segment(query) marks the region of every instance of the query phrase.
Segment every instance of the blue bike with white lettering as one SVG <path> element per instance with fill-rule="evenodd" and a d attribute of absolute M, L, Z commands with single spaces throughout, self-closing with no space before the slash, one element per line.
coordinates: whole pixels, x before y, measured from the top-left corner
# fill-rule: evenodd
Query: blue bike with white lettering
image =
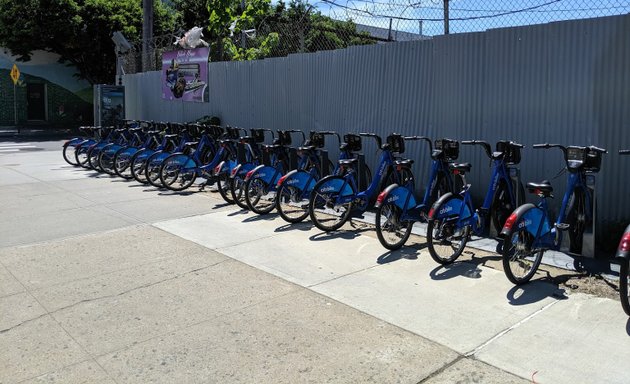
<path fill-rule="evenodd" d="M 459 194 L 448 193 L 444 195 L 432 206 L 428 216 L 427 239 L 429 253 L 434 260 L 441 264 L 449 264 L 455 261 L 462 253 L 471 235 L 487 236 L 489 232 L 490 218 L 499 233 L 508 216 L 520 203 L 522 185 L 518 179 L 518 170 L 516 166 L 520 161 L 520 151 L 523 145 L 510 141 L 499 141 L 493 153 L 490 144 L 484 141 L 474 140 L 470 141 L 462 141 L 462 145 L 479 145 L 483 147 L 492 164 L 491 176 L 486 194 L 482 206 L 478 209 L 474 210 L 470 189 L 470 185 L 466 183 L 465 174 L 471 170 L 471 163 L 451 164 L 450 168 L 453 174 L 457 175 L 462 179 L 463 189 Z"/>

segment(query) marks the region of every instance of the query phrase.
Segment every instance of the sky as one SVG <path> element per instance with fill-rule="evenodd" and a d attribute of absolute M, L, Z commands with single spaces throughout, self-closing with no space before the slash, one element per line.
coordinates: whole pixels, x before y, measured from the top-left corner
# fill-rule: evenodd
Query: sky
<path fill-rule="evenodd" d="M 494 28 L 547 23 L 556 21 L 625 14 L 630 13 L 630 0 L 462 0 L 450 0 L 450 33 L 481 31 Z M 385 28 L 389 28 L 389 18 L 392 17 L 393 29 L 428 35 L 438 35 L 444 33 L 443 12 L 443 0 L 309 0 L 320 12 L 337 19 L 345 20 L 349 18 L 357 23 Z"/>

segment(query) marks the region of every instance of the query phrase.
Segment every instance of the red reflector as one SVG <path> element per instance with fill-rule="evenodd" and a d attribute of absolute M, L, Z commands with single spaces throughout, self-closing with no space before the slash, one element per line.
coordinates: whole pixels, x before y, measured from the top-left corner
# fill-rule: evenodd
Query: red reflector
<path fill-rule="evenodd" d="M 279 186 L 283 183 L 287 176 L 288 175 L 283 175 L 285 176 L 282 176 L 279 180 L 277 184 Z"/>
<path fill-rule="evenodd" d="M 232 178 L 233 177 L 237 175 L 239 168 L 234 168 L 231 173 Z"/>
<path fill-rule="evenodd" d="M 512 213 L 508 218 L 505 223 L 503 229 L 504 230 L 511 230 L 512 227 L 515 223 L 517 219 L 517 217 L 516 213 Z"/>
<path fill-rule="evenodd" d="M 221 172 L 222 164 L 217 165 L 214 169 L 214 173 L 217 174 Z"/>
<path fill-rule="evenodd" d="M 396 168 L 397 171 L 400 172 L 402 168 L 402 166 L 398 165 Z"/>
<path fill-rule="evenodd" d="M 255 170 L 249 170 L 251 171 L 247 172 L 246 177 L 246 179 L 252 178 L 250 177 L 254 174 Z"/>
<path fill-rule="evenodd" d="M 435 211 L 434 208 L 431 208 L 428 213 L 428 217 L 431 218 L 433 217 Z"/>
<path fill-rule="evenodd" d="M 460 171 L 458 170 L 453 170 L 453 174 L 455 175 L 459 175 L 460 173 Z"/>
<path fill-rule="evenodd" d="M 542 193 L 540 189 L 535 189 L 535 194 L 537 195 L 541 195 Z"/>
<path fill-rule="evenodd" d="M 387 194 L 386 192 L 381 192 L 378 196 L 376 202 L 376 203 L 380 205 L 384 200 Z"/>
<path fill-rule="evenodd" d="M 620 251 L 621 251 L 625 252 L 630 251 L 630 232 L 625 232 L 619 244 L 618 249 Z"/>

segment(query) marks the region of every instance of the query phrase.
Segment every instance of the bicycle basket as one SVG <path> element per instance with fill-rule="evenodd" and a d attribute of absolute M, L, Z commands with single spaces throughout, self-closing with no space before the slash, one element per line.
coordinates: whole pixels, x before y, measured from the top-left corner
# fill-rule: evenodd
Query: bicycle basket
<path fill-rule="evenodd" d="M 284 146 L 288 146 L 291 145 L 292 141 L 291 137 L 290 132 L 278 130 L 278 135 L 277 144 Z"/>
<path fill-rule="evenodd" d="M 345 134 L 344 137 L 344 141 L 347 145 L 346 149 L 349 151 L 354 152 L 358 152 L 362 150 L 361 138 L 359 135 L 353 134 Z"/>
<path fill-rule="evenodd" d="M 309 141 L 310 141 L 310 145 L 314 146 L 317 148 L 323 148 L 325 144 L 325 140 L 324 137 L 325 136 L 320 133 L 315 131 L 311 131 Z"/>
<path fill-rule="evenodd" d="M 436 139 L 434 145 L 434 149 L 442 151 L 446 159 L 451 160 L 456 160 L 459 155 L 459 143 L 457 140 L 447 139 Z"/>
<path fill-rule="evenodd" d="M 261 129 L 251 129 L 250 132 L 251 133 L 250 136 L 251 136 L 254 143 L 263 143 L 265 139 L 264 131 Z"/>
<path fill-rule="evenodd" d="M 590 150 L 587 149 L 586 158 L 584 167 L 586 171 L 593 172 L 595 173 L 600 171 L 601 167 L 602 157 L 602 153 Z"/>
<path fill-rule="evenodd" d="M 230 127 L 226 127 L 226 138 L 229 139 L 239 139 L 240 135 L 240 133 L 239 129 Z"/>
<path fill-rule="evenodd" d="M 387 144 L 390 146 L 390 150 L 393 152 L 399 153 L 400 154 L 404 153 L 405 148 L 404 143 L 404 138 L 399 134 L 394 133 L 394 134 L 389 135 L 386 140 Z"/>
<path fill-rule="evenodd" d="M 508 141 L 498 141 L 496 145 L 496 151 L 504 153 L 504 159 L 506 163 L 513 164 L 519 164 L 521 160 L 521 148 L 513 145 Z"/>

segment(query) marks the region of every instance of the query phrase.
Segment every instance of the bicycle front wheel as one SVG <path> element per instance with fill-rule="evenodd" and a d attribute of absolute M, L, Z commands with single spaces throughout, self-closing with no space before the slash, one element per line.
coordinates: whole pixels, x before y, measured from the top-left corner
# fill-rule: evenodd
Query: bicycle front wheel
<path fill-rule="evenodd" d="M 309 195 L 304 192 L 301 188 L 286 185 L 283 183 L 279 188 L 277 194 L 277 208 L 280 215 L 284 220 L 290 223 L 297 223 L 303 221 L 309 214 L 308 205 L 309 207 Z"/>
<path fill-rule="evenodd" d="M 261 178 L 253 177 L 248 180 L 245 185 L 245 197 L 248 208 L 252 211 L 258 214 L 266 214 L 270 212 L 274 209 L 276 204 L 275 191 L 271 191 L 272 188 L 263 180 Z"/>
<path fill-rule="evenodd" d="M 345 183 L 344 177 L 339 176 L 327 177 L 319 181 L 315 186 L 309 200 L 309 212 L 311 219 L 317 228 L 323 231 L 331 231 L 339 229 L 348 219 L 350 215 L 352 207 L 352 202 L 339 203 L 339 199 L 344 197 L 355 196 L 355 192 L 351 185 Z M 344 191 L 340 190 L 344 187 Z"/>
<path fill-rule="evenodd" d="M 165 159 L 160 170 L 160 180 L 163 186 L 172 191 L 181 191 L 190 187 L 194 182 L 196 178 L 196 172 L 194 167 L 192 166 L 194 163 L 189 156 L 182 154 L 173 154 Z"/>
<path fill-rule="evenodd" d="M 376 232 L 380 243 L 386 248 L 390 250 L 395 250 L 401 248 L 409 238 L 413 225 L 413 221 L 407 220 L 405 221 L 401 220 L 402 209 L 395 204 L 391 203 L 384 203 L 377 208 L 376 217 Z"/>
<path fill-rule="evenodd" d="M 519 228 L 516 222 L 513 228 L 505 238 L 502 253 L 502 261 L 505 275 L 513 284 L 520 285 L 529 281 L 535 274 L 541 262 L 544 251 L 532 249 L 532 245 L 534 241 L 534 236 L 525 228 Z"/>

